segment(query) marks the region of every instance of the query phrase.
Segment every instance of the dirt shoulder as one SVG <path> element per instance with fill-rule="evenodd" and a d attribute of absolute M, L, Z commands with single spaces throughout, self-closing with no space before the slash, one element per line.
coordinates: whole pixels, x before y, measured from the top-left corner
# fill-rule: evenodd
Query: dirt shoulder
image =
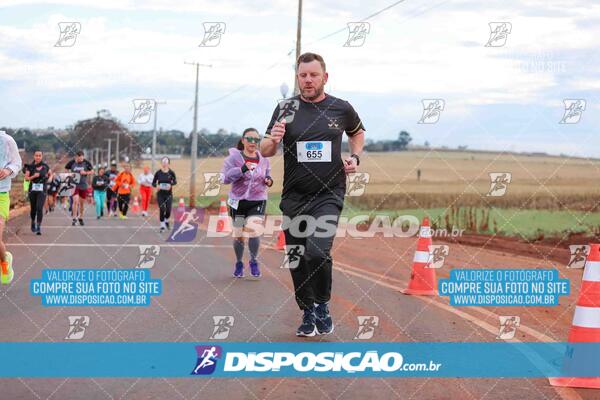
<path fill-rule="evenodd" d="M 541 240 L 531 241 L 516 237 L 507 237 L 494 235 L 476 234 L 465 234 L 460 237 L 443 237 L 437 238 L 438 241 L 450 243 L 457 243 L 463 245 L 500 251 L 512 254 L 535 258 L 539 258 L 566 264 L 569 262 L 570 256 L 569 245 L 578 244 L 587 244 L 598 242 L 600 238 L 577 234 L 561 237 L 557 237 L 545 238 Z"/>

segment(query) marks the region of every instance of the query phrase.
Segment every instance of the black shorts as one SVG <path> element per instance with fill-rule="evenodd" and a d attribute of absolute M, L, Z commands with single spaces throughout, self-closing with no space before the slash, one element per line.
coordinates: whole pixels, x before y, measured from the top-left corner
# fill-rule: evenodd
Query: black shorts
<path fill-rule="evenodd" d="M 262 216 L 265 214 L 266 204 L 266 200 L 254 201 L 244 200 L 240 200 L 237 209 L 234 209 L 230 206 L 228 206 L 229 214 L 233 221 L 233 226 L 239 228 L 244 227 L 246 218 L 252 216 Z"/>

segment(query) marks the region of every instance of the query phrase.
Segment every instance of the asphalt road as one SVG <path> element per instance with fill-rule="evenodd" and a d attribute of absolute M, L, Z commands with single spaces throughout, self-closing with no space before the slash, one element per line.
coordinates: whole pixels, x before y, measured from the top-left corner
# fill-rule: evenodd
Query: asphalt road
<path fill-rule="evenodd" d="M 357 316 L 374 315 L 379 317 L 379 325 L 371 340 L 413 342 L 437 341 L 496 341 L 495 336 L 481 319 L 470 319 L 449 310 L 441 304 L 399 293 L 400 279 L 382 277 L 377 273 L 347 261 L 336 266 L 331 311 L 337 326 L 333 335 L 299 340 L 294 334 L 301 315 L 294 302 L 291 279 L 287 270 L 279 268 L 283 259 L 283 252 L 263 248 L 260 255 L 263 277 L 259 281 L 232 278 L 233 256 L 229 238 L 207 238 L 203 230 L 192 244 L 172 244 L 164 242 L 168 234 L 159 234 L 157 217 L 142 218 L 136 215 L 125 221 L 113 217 L 97 221 L 88 207 L 85 227 L 71 226 L 69 217 L 60 210 L 45 216 L 42 237 L 30 233 L 28 215 L 22 215 L 10 220 L 5 238 L 14 257 L 15 279 L 11 285 L 0 288 L 0 331 L 4 341 L 64 342 L 69 329 L 68 316 L 89 316 L 90 321 L 82 341 L 103 342 L 163 341 L 180 342 L 207 342 L 214 330 L 213 316 L 234 316 L 234 323 L 225 341 L 285 342 L 301 340 L 322 341 L 353 341 L 358 329 Z M 435 399 L 522 399 L 597 398 L 598 392 L 586 390 L 555 390 L 543 379 L 224 379 L 198 378 L 174 379 L 28 379 L 0 379 L 0 399 L 196 399 L 362 399 L 366 398 Z M 39 297 L 33 297 L 29 291 L 30 280 L 41 277 L 41 270 L 47 268 L 135 268 L 139 257 L 139 245 L 160 245 L 160 253 L 152 269 L 152 277 L 162 279 L 163 294 L 153 298 L 150 307 L 42 307 Z M 359 249 L 368 242 L 350 238 L 336 241 L 335 256 L 341 260 L 353 260 L 350 248 Z M 407 260 L 413 258 L 411 254 L 404 254 Z"/>

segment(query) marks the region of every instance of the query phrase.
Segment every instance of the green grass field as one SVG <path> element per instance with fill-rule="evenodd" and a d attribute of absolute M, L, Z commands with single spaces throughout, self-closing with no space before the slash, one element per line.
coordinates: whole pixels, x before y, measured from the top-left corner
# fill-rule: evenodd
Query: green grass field
<path fill-rule="evenodd" d="M 469 232 L 490 233 L 531 238 L 561 235 L 572 232 L 594 234 L 600 230 L 600 161 L 564 157 L 532 156 L 510 154 L 432 150 L 365 154 L 361 159 L 361 171 L 371 175 L 363 196 L 347 198 L 343 215 L 350 217 L 360 214 L 387 215 L 394 217 L 400 215 L 413 215 L 419 218 L 428 215 L 441 226 L 454 225 Z M 283 158 L 279 155 L 271 158 L 272 175 L 275 182 L 269 193 L 268 214 L 280 214 L 279 205 L 283 172 Z M 181 197 L 187 198 L 189 191 L 189 159 L 173 160 L 172 168 L 177 172 L 179 184 L 175 189 L 175 203 Z M 505 196 L 500 197 L 485 197 L 490 188 L 490 172 L 511 172 L 512 178 Z M 222 157 L 199 159 L 196 183 L 197 192 L 201 193 L 204 187 L 204 172 L 220 172 L 223 161 Z M 197 205 L 205 207 L 218 207 L 219 198 L 226 197 L 230 186 L 222 185 L 218 196 L 197 198 Z M 417 180 L 416 170 L 421 170 L 421 180 Z"/>
<path fill-rule="evenodd" d="M 459 229 L 465 229 L 469 232 L 492 234 L 496 233 L 503 236 L 514 236 L 532 239 L 551 236 L 556 237 L 571 233 L 584 233 L 592 235 L 600 229 L 600 213 L 588 213 L 580 211 L 559 211 L 507 209 L 491 208 L 489 212 L 489 229 L 480 229 L 479 226 L 469 229 L 469 226 L 464 219 L 452 220 L 449 226 L 454 226 Z M 427 215 L 433 223 L 438 222 L 437 227 L 446 228 L 443 216 L 449 211 L 444 208 L 426 209 L 384 210 L 376 211 L 376 215 L 388 215 L 393 219 L 401 215 L 413 215 L 420 220 Z M 476 225 L 480 225 L 482 221 L 483 208 L 476 208 L 474 212 L 477 216 Z M 350 216 L 359 214 L 359 210 L 353 210 L 347 213 Z"/>
<path fill-rule="evenodd" d="M 563 210 L 554 211 L 550 210 L 488 208 L 479 207 L 469 208 L 464 207 L 459 209 L 457 217 L 450 218 L 447 225 L 444 215 L 454 212 L 449 208 L 419 208 L 395 210 L 366 208 L 346 203 L 342 215 L 349 219 L 359 215 L 368 215 L 372 220 L 375 216 L 388 215 L 391 221 L 402 215 L 412 215 L 421 221 L 425 216 L 429 217 L 431 222 L 439 228 L 448 228 L 465 229 L 466 232 L 522 237 L 529 239 L 536 239 L 542 237 L 559 237 L 572 233 L 582 233 L 593 235 L 600 231 L 600 213 L 579 211 Z M 280 215 L 279 204 L 281 198 L 279 194 L 271 194 L 267 203 L 267 215 Z M 205 198 L 198 198 L 198 206 L 216 208 L 218 207 L 218 198 Z M 471 216 L 470 220 L 464 217 L 468 209 Z M 487 221 L 487 229 L 482 229 L 482 224 Z"/>

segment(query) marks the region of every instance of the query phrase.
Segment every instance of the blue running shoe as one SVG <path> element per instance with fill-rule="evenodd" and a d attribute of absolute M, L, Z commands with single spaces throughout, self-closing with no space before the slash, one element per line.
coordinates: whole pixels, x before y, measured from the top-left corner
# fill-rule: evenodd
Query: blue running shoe
<path fill-rule="evenodd" d="M 241 278 L 244 276 L 243 271 L 243 262 L 236 262 L 234 271 L 233 276 L 237 278 Z"/>
<path fill-rule="evenodd" d="M 257 260 L 251 260 L 249 263 L 250 270 L 251 272 L 251 276 L 255 278 L 259 278 L 261 275 L 261 273 L 257 262 L 255 261 Z"/>
<path fill-rule="evenodd" d="M 296 332 L 296 336 L 311 337 L 316 335 L 317 329 L 315 325 L 316 317 L 314 312 L 314 308 L 304 309 L 304 312 L 301 325 L 298 328 Z"/>
<path fill-rule="evenodd" d="M 334 325 L 331 318 L 328 307 L 327 302 L 322 304 L 317 304 L 315 308 L 315 313 L 316 319 L 315 326 L 316 324 L 317 333 L 321 335 L 326 335 L 332 333 L 334 329 Z"/>

